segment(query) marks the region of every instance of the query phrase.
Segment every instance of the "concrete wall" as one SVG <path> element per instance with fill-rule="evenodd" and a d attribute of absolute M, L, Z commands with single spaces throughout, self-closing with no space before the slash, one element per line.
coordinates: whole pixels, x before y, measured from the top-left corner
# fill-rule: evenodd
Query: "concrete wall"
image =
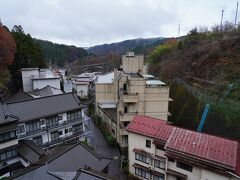
<path fill-rule="evenodd" d="M 38 73 L 38 68 L 33 68 L 31 69 L 22 69 L 22 74 L 23 90 L 25 92 L 32 91 L 33 89 L 33 83 L 31 78 L 33 77 L 31 76 L 38 76 L 39 72 Z"/>
<path fill-rule="evenodd" d="M 137 56 L 123 56 L 122 59 L 122 67 L 125 73 L 135 73 L 140 72 L 138 73 L 143 73 L 144 67 L 143 62 L 144 64 L 144 56 L 139 55 Z"/>
<path fill-rule="evenodd" d="M 108 83 L 110 84 L 96 84 L 96 103 L 107 102 L 114 102 L 114 84 L 112 83 Z"/>
<path fill-rule="evenodd" d="M 82 98 L 87 98 L 88 97 L 89 89 L 89 85 L 87 84 L 76 84 L 76 87 L 77 95 Z"/>

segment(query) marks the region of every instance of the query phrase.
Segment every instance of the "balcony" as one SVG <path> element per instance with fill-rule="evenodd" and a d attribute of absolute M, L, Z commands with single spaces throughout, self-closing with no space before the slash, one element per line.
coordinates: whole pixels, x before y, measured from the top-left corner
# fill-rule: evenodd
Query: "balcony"
<path fill-rule="evenodd" d="M 126 103 L 134 103 L 138 102 L 138 93 L 125 93 L 123 96 L 123 102 Z"/>
<path fill-rule="evenodd" d="M 63 137 L 56 138 L 56 139 L 50 142 L 45 143 L 41 146 L 43 146 L 43 148 L 52 147 L 61 143 L 66 142 L 71 140 L 75 140 L 73 139 L 77 140 L 79 138 L 77 137 L 83 136 L 91 132 L 87 130 L 87 131 L 78 130 L 78 131 L 73 132 L 72 135 Z"/>
<path fill-rule="evenodd" d="M 120 128 L 120 135 L 128 135 L 128 132 L 124 129 L 126 128 L 122 128 L 121 130 Z"/>
<path fill-rule="evenodd" d="M 53 124 L 46 124 L 46 126 L 38 129 L 34 131 L 30 132 L 28 132 L 25 134 L 20 134 L 19 133 L 18 138 L 23 138 L 31 136 L 38 134 L 40 134 L 46 131 L 57 129 L 60 127 L 63 127 L 67 125 L 69 126 L 70 125 L 74 125 L 80 122 L 83 122 L 84 121 L 82 117 L 78 118 L 72 119 L 68 119 L 67 121 L 64 121 L 64 123 L 58 123 L 60 122 Z"/>

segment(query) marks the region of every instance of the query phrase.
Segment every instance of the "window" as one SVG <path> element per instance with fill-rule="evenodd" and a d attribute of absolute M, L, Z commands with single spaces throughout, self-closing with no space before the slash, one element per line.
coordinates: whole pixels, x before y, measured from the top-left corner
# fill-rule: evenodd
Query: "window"
<path fill-rule="evenodd" d="M 6 150 L 0 153 L 0 161 L 1 161 L 15 157 L 17 154 L 16 149 L 10 149 Z"/>
<path fill-rule="evenodd" d="M 26 132 L 29 133 L 34 132 L 40 130 L 40 121 L 30 121 L 26 123 Z"/>
<path fill-rule="evenodd" d="M 160 150 L 164 150 L 164 145 L 161 144 L 157 144 L 156 147 L 156 149 Z"/>
<path fill-rule="evenodd" d="M 185 163 L 179 162 L 177 162 L 176 166 L 179 168 L 184 169 L 184 170 L 192 172 L 193 167 L 192 166 Z"/>
<path fill-rule="evenodd" d="M 128 107 L 126 106 L 124 106 L 124 113 L 128 113 Z"/>
<path fill-rule="evenodd" d="M 82 123 L 80 124 L 75 125 L 72 127 L 73 131 L 74 132 L 82 132 L 83 131 L 83 127 Z"/>
<path fill-rule="evenodd" d="M 135 174 L 141 177 L 148 179 L 150 178 L 150 173 L 144 170 L 139 168 L 135 168 Z"/>
<path fill-rule="evenodd" d="M 62 115 L 59 115 L 58 118 L 59 121 L 62 120 Z"/>
<path fill-rule="evenodd" d="M 164 180 L 165 178 L 165 176 L 163 175 L 159 176 L 155 175 L 153 175 L 153 180 Z"/>
<path fill-rule="evenodd" d="M 124 135 L 122 136 L 123 140 L 122 138 L 124 145 L 128 145 L 128 135 Z"/>
<path fill-rule="evenodd" d="M 151 140 L 146 140 L 146 146 L 147 148 L 151 148 Z"/>
<path fill-rule="evenodd" d="M 55 132 L 51 132 L 51 141 L 55 141 L 59 139 L 59 132 L 57 131 L 53 131 Z"/>
<path fill-rule="evenodd" d="M 127 84 L 125 83 L 123 83 L 123 91 L 126 92 L 127 92 Z"/>
<path fill-rule="evenodd" d="M 0 143 L 1 143 L 14 139 L 16 139 L 16 132 L 15 131 L 11 131 L 9 132 L 5 132 L 7 133 L 0 134 Z"/>
<path fill-rule="evenodd" d="M 25 125 L 23 124 L 21 125 L 19 125 L 17 130 L 17 134 L 20 134 L 25 133 Z"/>
<path fill-rule="evenodd" d="M 154 166 L 161 169 L 165 169 L 166 164 L 166 160 L 162 159 L 161 160 L 159 159 L 155 159 L 154 162 Z"/>
<path fill-rule="evenodd" d="M 68 132 L 68 129 L 65 129 L 65 134 L 69 133 Z"/>
<path fill-rule="evenodd" d="M 33 137 L 33 142 L 37 145 L 42 145 L 43 141 L 42 143 L 42 136 L 36 136 L 38 137 Z"/>
<path fill-rule="evenodd" d="M 148 164 L 150 163 L 150 158 L 147 156 L 142 154 L 136 153 L 135 156 L 136 161 L 137 160 L 145 163 Z"/>
<path fill-rule="evenodd" d="M 75 111 L 69 112 L 67 113 L 67 117 L 68 121 L 74 120 L 78 119 L 82 117 L 82 113 L 81 110 L 79 111 Z"/>
<path fill-rule="evenodd" d="M 59 135 L 60 137 L 63 133 L 63 131 L 59 131 Z"/>
<path fill-rule="evenodd" d="M 168 161 L 172 162 L 176 162 L 175 161 L 174 159 L 169 157 L 168 160 Z"/>
<path fill-rule="evenodd" d="M 46 119 L 46 123 L 47 127 L 55 126 L 59 124 L 59 121 L 58 116 L 53 116 L 51 117 L 50 117 Z"/>
<path fill-rule="evenodd" d="M 124 127 L 127 127 L 130 122 L 124 122 Z"/>

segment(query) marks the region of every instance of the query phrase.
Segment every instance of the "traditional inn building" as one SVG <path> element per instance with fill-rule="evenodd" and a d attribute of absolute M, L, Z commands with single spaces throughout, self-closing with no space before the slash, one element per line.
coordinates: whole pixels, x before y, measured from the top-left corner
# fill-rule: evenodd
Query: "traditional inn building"
<path fill-rule="evenodd" d="M 231 180 L 240 179 L 240 144 L 236 141 L 226 139 L 202 133 L 192 131 L 176 127 L 169 125 L 166 121 L 144 116 L 135 116 L 127 128 L 129 135 L 129 144 L 128 148 L 129 162 L 129 172 L 133 175 L 141 179 L 158 180 Z"/>
<path fill-rule="evenodd" d="M 112 134 L 117 140 L 121 147 L 124 147 L 128 145 L 128 133 L 125 129 L 129 123 L 135 115 L 144 115 L 148 116 L 162 119 L 167 121 L 168 115 L 169 93 L 169 88 L 166 84 L 159 80 L 153 80 L 150 75 L 147 75 L 146 69 L 144 65 L 144 56 L 137 56 L 133 53 L 129 53 L 122 57 L 122 64 L 121 68 L 113 72 L 99 77 L 96 83 L 96 111 L 97 115 L 101 116 L 103 120 L 109 126 L 109 130 L 111 130 Z"/>
<path fill-rule="evenodd" d="M 89 133 L 89 119 L 83 114 L 80 102 L 75 94 L 69 93 L 62 94 L 25 100 L 8 103 L 0 106 L 0 154 L 0 161 L 4 162 L 5 166 L 14 163 L 19 162 L 20 158 L 18 157 L 17 148 L 19 145 L 19 140 L 33 140 L 34 143 L 43 147 L 44 148 L 49 148 L 68 140 L 78 137 L 85 139 Z M 26 162 L 21 161 L 22 164 L 26 165 Z"/>

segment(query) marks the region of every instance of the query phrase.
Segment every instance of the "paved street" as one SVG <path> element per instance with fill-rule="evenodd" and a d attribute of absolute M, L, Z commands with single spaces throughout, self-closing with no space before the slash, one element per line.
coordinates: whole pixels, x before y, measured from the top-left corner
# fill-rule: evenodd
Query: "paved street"
<path fill-rule="evenodd" d="M 90 124 L 90 128 L 92 132 L 92 145 L 97 153 L 103 156 L 104 157 L 108 157 L 112 158 L 117 157 L 119 158 L 117 160 L 113 160 L 109 167 L 109 175 L 112 176 L 117 177 L 117 179 L 126 179 L 126 178 L 121 171 L 120 166 L 120 156 L 119 152 L 117 148 L 110 147 L 105 140 L 102 134 L 98 128 L 94 123 L 92 119 L 91 118 Z"/>

